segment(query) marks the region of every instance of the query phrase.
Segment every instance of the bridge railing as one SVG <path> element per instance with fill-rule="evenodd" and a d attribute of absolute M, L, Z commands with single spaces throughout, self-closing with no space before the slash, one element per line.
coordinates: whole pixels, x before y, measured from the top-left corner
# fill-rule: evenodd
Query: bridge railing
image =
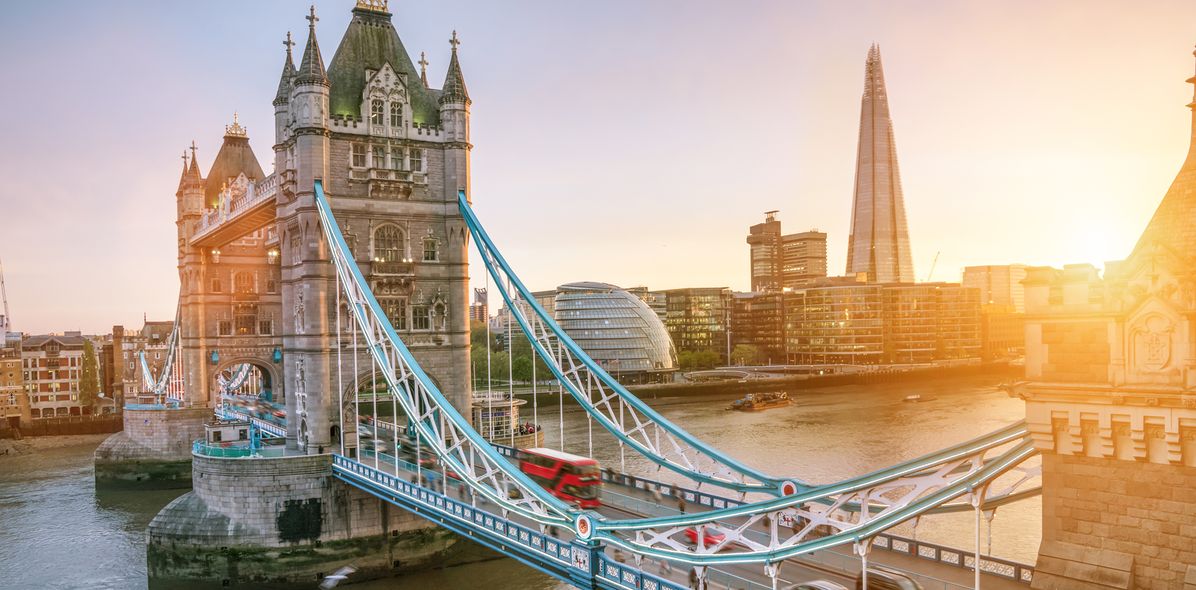
<path fill-rule="evenodd" d="M 571 543 L 512 522 L 503 517 L 405 480 L 401 475 L 387 473 L 360 462 L 338 455 L 333 455 L 334 472 L 339 473 L 343 479 L 359 486 L 362 480 L 392 496 L 402 496 L 404 500 L 419 505 L 420 510 L 433 512 L 437 516 L 451 519 L 473 530 L 480 529 L 541 557 L 553 560 L 559 567 L 568 568 L 573 567 L 574 547 Z M 398 459 L 400 464 L 411 470 L 415 465 Z M 387 456 L 387 463 L 394 461 L 393 457 Z"/>
<path fill-rule="evenodd" d="M 898 553 L 902 553 L 935 562 L 964 569 L 971 571 L 974 567 L 975 558 L 972 552 L 888 534 L 878 534 L 874 540 L 873 547 L 879 548 Z M 980 568 L 982 572 L 1027 584 L 1031 583 L 1034 567 L 1028 565 L 1005 559 L 982 555 Z"/>
<path fill-rule="evenodd" d="M 209 457 L 224 458 L 263 457 L 283 457 L 286 453 L 286 448 L 279 446 L 271 446 L 259 447 L 255 449 L 245 445 L 236 446 L 232 445 L 219 445 L 207 444 L 202 440 L 198 440 L 193 443 L 192 450 L 193 454 Z"/>

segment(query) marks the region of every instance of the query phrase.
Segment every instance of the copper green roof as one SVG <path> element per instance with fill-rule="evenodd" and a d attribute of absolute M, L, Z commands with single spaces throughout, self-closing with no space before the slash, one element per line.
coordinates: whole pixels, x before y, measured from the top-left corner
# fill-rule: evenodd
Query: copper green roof
<path fill-rule="evenodd" d="M 424 125 L 439 125 L 439 107 L 435 93 L 431 92 L 421 83 L 419 74 L 393 26 L 390 13 L 379 11 L 354 8 L 352 19 L 329 65 L 327 73 L 331 85 L 330 96 L 330 115 L 360 117 L 361 98 L 366 84 L 366 70 L 379 70 L 388 62 L 395 72 L 406 77 L 408 91 L 415 122 Z"/>

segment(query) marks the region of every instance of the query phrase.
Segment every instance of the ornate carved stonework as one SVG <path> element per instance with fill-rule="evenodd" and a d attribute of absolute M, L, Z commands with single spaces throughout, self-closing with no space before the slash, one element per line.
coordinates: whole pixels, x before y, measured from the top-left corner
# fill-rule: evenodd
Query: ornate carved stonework
<path fill-rule="evenodd" d="M 1168 368 L 1171 362 L 1172 354 L 1172 334 L 1174 327 L 1170 319 L 1158 314 L 1153 314 L 1145 317 L 1134 327 L 1132 332 L 1135 369 L 1146 372 L 1158 372 Z"/>

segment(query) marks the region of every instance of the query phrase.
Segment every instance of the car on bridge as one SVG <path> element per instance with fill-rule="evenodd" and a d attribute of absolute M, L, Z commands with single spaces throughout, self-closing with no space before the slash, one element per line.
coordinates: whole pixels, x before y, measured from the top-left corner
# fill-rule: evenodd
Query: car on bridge
<path fill-rule="evenodd" d="M 713 546 L 723 542 L 726 537 L 726 532 L 713 525 L 701 525 L 695 529 L 692 527 L 685 529 L 684 533 L 687 539 L 695 545 L 698 543 L 699 533 L 699 529 L 702 529 L 704 545 L 707 547 Z"/>
<path fill-rule="evenodd" d="M 837 583 L 825 580 L 814 580 L 804 582 L 786 587 L 785 590 L 849 590 L 844 586 Z"/>
<path fill-rule="evenodd" d="M 867 590 L 922 590 L 922 586 L 907 574 L 886 568 L 871 565 L 867 570 Z M 856 589 L 861 590 L 865 589 L 863 573 L 856 580 Z"/>

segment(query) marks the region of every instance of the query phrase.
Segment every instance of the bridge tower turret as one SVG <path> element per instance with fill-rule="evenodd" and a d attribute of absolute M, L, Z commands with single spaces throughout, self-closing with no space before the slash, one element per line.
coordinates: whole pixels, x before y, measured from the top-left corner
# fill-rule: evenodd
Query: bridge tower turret
<path fill-rule="evenodd" d="M 332 438 L 330 409 L 335 392 L 332 386 L 334 336 L 330 314 L 334 311 L 335 285 L 326 247 L 320 235 L 319 219 L 314 206 L 314 181 L 324 182 L 326 190 L 332 191 L 329 180 L 329 103 L 330 85 L 316 36 L 317 17 L 313 6 L 308 17 L 309 31 L 305 50 L 292 82 L 288 104 L 284 105 L 276 98 L 276 121 L 291 121 L 289 131 L 280 125 L 276 139 L 276 172 L 283 177 L 277 216 L 282 266 L 283 336 L 284 353 L 282 373 L 285 386 L 294 393 L 286 398 L 288 422 L 287 445 L 313 454 L 327 452 Z"/>
<path fill-rule="evenodd" d="M 294 83 L 297 72 L 293 62 L 292 48 L 294 44 L 291 38 L 291 34 L 289 31 L 283 44 L 286 48 L 286 55 L 276 95 L 273 104 L 275 111 L 275 140 L 274 144 L 275 160 L 274 171 L 281 176 L 288 167 L 288 154 L 286 142 L 290 135 L 289 124 L 290 120 L 290 106 L 291 96 L 294 89 Z"/>

